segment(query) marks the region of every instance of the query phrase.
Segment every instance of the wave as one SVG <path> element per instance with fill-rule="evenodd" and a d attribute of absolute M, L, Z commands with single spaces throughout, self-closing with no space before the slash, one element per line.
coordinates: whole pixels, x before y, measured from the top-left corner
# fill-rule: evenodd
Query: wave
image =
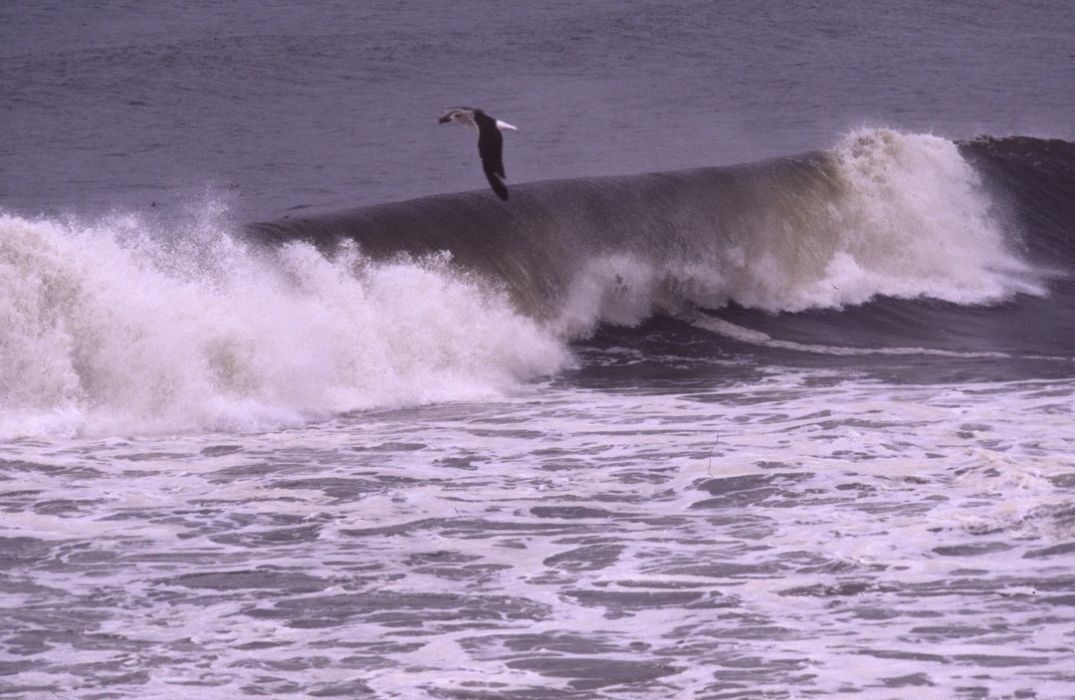
<path fill-rule="evenodd" d="M 997 304 L 1020 295 L 1046 295 L 1049 275 L 1021 253 L 1026 246 L 1013 210 L 991 194 L 982 174 L 952 141 L 929 135 L 904 134 L 884 129 L 852 132 L 833 150 L 741 166 L 616 177 L 544 182 L 516 186 L 508 207 L 480 192 L 438 196 L 313 217 L 289 219 L 250 226 L 250 235 L 261 241 L 309 241 L 328 253 L 343 240 L 355 241 L 370 256 L 448 251 L 459 266 L 503 283 L 519 307 L 563 337 L 585 338 L 600 323 L 631 324 L 657 313 L 675 313 L 689 307 L 720 308 L 731 304 L 772 313 L 845 308 L 878 298 L 933 299 L 960 305 Z"/>
<path fill-rule="evenodd" d="M 1073 355 L 1075 243 L 1075 144 L 1017 137 L 963 142 L 881 129 L 852 132 L 827 151 L 738 166 L 516 185 L 508 205 L 481 190 L 230 228 L 207 206 L 190 221 L 162 225 L 138 216 L 116 216 L 93 223 L 0 215 L 0 435 L 140 433 L 195 429 L 252 430 L 355 410 L 494 396 L 573 364 L 572 343 L 660 315 L 692 319 L 690 327 L 762 348 L 796 349 L 838 357 L 897 356 L 918 349 L 939 356 Z"/>
<path fill-rule="evenodd" d="M 561 367 L 569 359 L 564 346 L 535 322 L 515 312 L 504 295 L 484 282 L 453 269 L 443 254 L 374 263 L 346 244 L 329 260 L 308 245 L 290 244 L 269 253 L 243 246 L 222 227 L 204 221 L 162 232 L 135 216 L 117 217 L 91 225 L 0 215 L 0 435 L 153 433 L 193 429 L 252 430 L 302 421 L 348 410 L 486 397 Z"/>

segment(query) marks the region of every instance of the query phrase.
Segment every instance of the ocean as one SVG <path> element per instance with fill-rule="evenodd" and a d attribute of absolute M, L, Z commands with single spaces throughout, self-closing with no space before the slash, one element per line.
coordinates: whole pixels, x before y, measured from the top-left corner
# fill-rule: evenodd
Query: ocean
<path fill-rule="evenodd" d="M 0 698 L 12 698 L 883 698 L 1075 698 L 1075 11 L 1069 2 L 475 2 L 9 2 L 0 6 Z M 520 128 L 503 136 L 509 200 L 486 186 L 472 130 L 436 124 L 443 108 L 475 105 Z"/>

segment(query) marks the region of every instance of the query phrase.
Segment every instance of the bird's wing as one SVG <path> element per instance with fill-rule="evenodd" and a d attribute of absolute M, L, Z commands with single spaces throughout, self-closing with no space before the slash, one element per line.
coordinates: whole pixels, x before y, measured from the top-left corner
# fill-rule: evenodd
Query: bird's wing
<path fill-rule="evenodd" d="M 502 178 L 506 177 L 502 156 L 503 150 L 503 140 L 499 132 L 495 129 L 490 132 L 481 132 L 479 138 L 479 153 L 484 169 L 490 169 Z"/>
<path fill-rule="evenodd" d="M 478 148 L 484 172 L 492 188 L 501 199 L 508 200 L 507 188 L 503 180 L 506 176 L 502 158 L 503 146 L 503 138 L 493 119 L 487 118 L 478 120 L 479 132 Z"/>

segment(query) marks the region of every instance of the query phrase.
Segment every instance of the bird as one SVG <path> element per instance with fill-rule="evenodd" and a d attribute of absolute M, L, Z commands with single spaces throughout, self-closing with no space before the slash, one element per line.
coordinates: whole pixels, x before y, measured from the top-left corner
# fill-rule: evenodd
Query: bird
<path fill-rule="evenodd" d="M 502 158 L 503 146 L 502 130 L 517 131 L 517 127 L 494 118 L 480 109 L 465 107 L 453 107 L 445 110 L 439 120 L 439 124 L 452 123 L 474 127 L 479 131 L 478 148 L 484 174 L 493 190 L 501 200 L 508 200 L 508 190 L 504 181 L 506 176 Z"/>

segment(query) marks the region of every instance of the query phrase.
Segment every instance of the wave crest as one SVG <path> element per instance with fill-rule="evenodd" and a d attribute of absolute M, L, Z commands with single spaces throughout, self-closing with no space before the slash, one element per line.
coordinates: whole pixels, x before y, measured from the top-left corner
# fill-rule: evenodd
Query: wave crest
<path fill-rule="evenodd" d="M 170 245 L 167 232 L 148 232 L 133 216 L 89 226 L 0 215 L 0 434 L 10 436 L 45 432 L 120 433 L 202 429 L 253 429 L 351 410 L 490 396 L 539 375 L 556 371 L 567 359 L 565 347 L 533 321 L 515 312 L 501 291 L 453 268 L 447 255 L 374 262 L 345 245 L 331 261 L 308 245 L 294 242 L 270 253 L 252 251 L 217 229 L 201 231 L 199 244 Z"/>

